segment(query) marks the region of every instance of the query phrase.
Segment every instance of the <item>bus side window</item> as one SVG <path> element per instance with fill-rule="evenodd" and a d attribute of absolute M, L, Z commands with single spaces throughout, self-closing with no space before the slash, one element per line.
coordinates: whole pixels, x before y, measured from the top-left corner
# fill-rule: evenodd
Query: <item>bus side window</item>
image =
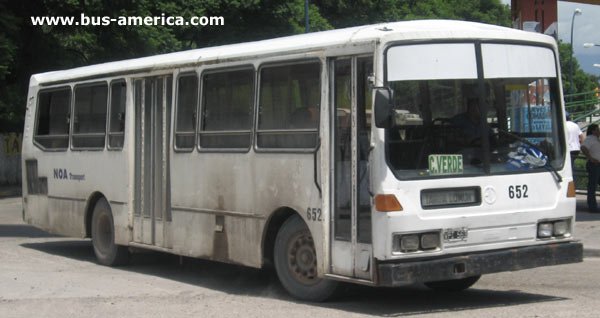
<path fill-rule="evenodd" d="M 229 151 L 247 151 L 251 144 L 251 133 L 254 98 L 254 69 L 240 69 L 216 72 L 210 71 L 202 76 L 202 112 L 199 139 L 200 149 L 210 150 L 225 149 Z"/>
<path fill-rule="evenodd" d="M 257 137 L 257 147 L 262 148 L 312 149 L 316 147 L 318 137 L 320 93 L 320 72 L 321 66 L 318 61 L 310 61 L 290 65 L 268 66 L 263 67 L 260 72 L 260 89 L 259 113 Z"/>
<path fill-rule="evenodd" d="M 78 85 L 75 88 L 75 101 L 74 108 L 72 142 L 73 149 L 89 148 L 98 149 L 104 148 L 105 142 L 106 121 L 107 109 L 108 85 L 104 82 L 98 83 Z"/>
<path fill-rule="evenodd" d="M 71 87 L 62 87 L 41 91 L 38 96 L 38 106 L 34 141 L 44 149 L 48 149 L 57 150 L 55 149 L 65 150 L 68 148 L 69 126 L 69 115 L 71 96 Z"/>
<path fill-rule="evenodd" d="M 126 82 L 123 80 L 119 80 L 111 83 L 110 113 L 109 123 L 108 142 L 109 149 L 122 149 L 124 141 L 125 122 L 126 110 Z"/>
<path fill-rule="evenodd" d="M 180 76 L 178 80 L 176 113 L 175 128 L 175 145 L 176 149 L 182 151 L 184 150 L 191 151 L 195 144 L 196 115 L 198 102 L 198 78 L 196 73 L 191 73 Z"/>

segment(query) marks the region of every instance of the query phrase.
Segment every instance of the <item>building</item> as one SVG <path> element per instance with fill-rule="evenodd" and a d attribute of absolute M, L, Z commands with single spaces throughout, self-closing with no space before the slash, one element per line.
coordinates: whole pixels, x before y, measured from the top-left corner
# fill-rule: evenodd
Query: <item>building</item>
<path fill-rule="evenodd" d="M 557 17 L 558 9 L 557 0 L 511 0 L 511 13 L 514 28 L 543 33 L 556 37 L 557 35 Z"/>

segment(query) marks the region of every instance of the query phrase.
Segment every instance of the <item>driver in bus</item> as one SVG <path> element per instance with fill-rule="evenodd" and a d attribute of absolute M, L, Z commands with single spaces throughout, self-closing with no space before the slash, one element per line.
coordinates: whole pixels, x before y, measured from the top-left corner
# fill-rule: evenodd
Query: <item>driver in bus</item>
<path fill-rule="evenodd" d="M 468 98 L 466 104 L 467 108 L 465 112 L 458 114 L 451 118 L 451 123 L 455 126 L 460 128 L 465 144 L 468 145 L 474 144 L 481 136 L 481 114 L 478 105 L 478 100 L 475 98 Z"/>
<path fill-rule="evenodd" d="M 479 107 L 479 103 L 477 98 L 468 98 L 466 104 L 467 108 L 465 112 L 456 115 L 450 119 L 451 124 L 460 129 L 461 136 L 463 139 L 462 141 L 465 146 L 481 146 L 482 127 L 481 118 L 481 113 Z M 490 145 L 494 145 L 495 141 L 493 135 L 493 130 L 488 126 L 488 134 Z"/>
<path fill-rule="evenodd" d="M 463 147 L 459 152 L 465 157 L 465 161 L 471 164 L 476 165 L 480 164 L 482 160 L 482 154 L 478 148 L 482 146 L 481 138 L 483 130 L 482 131 L 481 114 L 479 107 L 479 100 L 476 98 L 468 98 L 466 104 L 466 111 L 458 114 L 451 118 L 450 121 L 452 125 L 458 128 L 459 131 L 457 143 Z M 488 135 L 490 147 L 496 145 L 492 129 L 488 126 Z"/>

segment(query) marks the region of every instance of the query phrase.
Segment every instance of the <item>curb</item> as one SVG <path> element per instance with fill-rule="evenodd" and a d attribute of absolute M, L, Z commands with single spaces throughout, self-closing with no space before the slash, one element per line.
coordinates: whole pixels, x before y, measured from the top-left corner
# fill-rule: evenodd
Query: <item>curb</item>
<path fill-rule="evenodd" d="M 585 249 L 584 247 L 583 253 L 583 257 L 586 258 L 596 258 L 600 257 L 600 249 Z"/>

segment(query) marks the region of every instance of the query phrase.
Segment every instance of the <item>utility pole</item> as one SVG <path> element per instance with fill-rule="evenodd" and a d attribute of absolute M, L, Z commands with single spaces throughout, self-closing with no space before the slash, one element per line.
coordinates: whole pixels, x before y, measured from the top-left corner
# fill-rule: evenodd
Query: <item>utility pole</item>
<path fill-rule="evenodd" d="M 309 4 L 308 0 L 305 0 L 305 33 L 309 33 L 310 29 L 309 24 Z"/>

